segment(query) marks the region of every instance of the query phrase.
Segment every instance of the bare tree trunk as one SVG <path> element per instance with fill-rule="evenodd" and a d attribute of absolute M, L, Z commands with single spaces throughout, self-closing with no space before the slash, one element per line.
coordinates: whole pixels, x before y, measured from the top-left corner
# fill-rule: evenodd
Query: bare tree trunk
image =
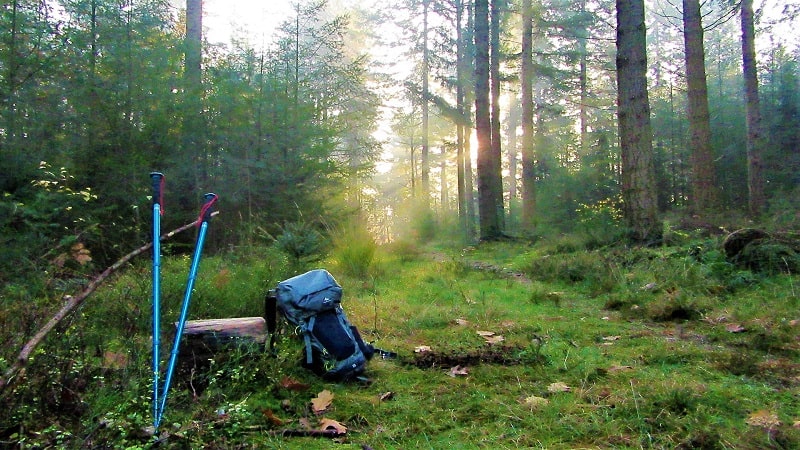
<path fill-rule="evenodd" d="M 622 185 L 623 209 L 632 238 L 636 242 L 650 242 L 660 238 L 661 228 L 657 218 L 657 203 L 653 162 L 652 134 L 646 72 L 647 67 L 646 48 L 646 32 L 644 20 L 644 0 L 617 0 L 617 55 L 616 59 L 618 91 L 618 109 L 619 131 L 622 161 Z"/>
<path fill-rule="evenodd" d="M 518 149 L 517 132 L 521 111 L 520 106 L 515 97 L 511 103 L 508 117 L 507 130 L 508 136 L 507 153 L 509 175 L 508 176 L 508 189 L 509 197 L 512 201 L 517 198 L 517 175 Z"/>
<path fill-rule="evenodd" d="M 580 97 L 579 113 L 580 127 L 580 141 L 581 157 L 585 157 L 588 153 L 588 110 L 587 103 L 588 99 L 587 60 L 587 38 L 588 32 L 584 29 L 584 34 L 579 39 L 579 50 L 580 54 L 579 73 Z M 586 9 L 586 0 L 581 0 L 580 5 L 580 9 L 581 13 L 585 13 Z"/>
<path fill-rule="evenodd" d="M 469 138 L 465 132 L 468 122 L 465 103 L 465 90 L 466 78 L 465 74 L 466 68 L 466 57 L 464 37 L 462 29 L 462 23 L 464 12 L 464 0 L 456 0 L 456 35 L 457 57 L 456 75 L 457 79 L 456 88 L 456 93 L 457 109 L 459 116 L 459 120 L 456 125 L 457 137 L 457 179 L 458 209 L 460 222 L 464 230 L 468 230 L 469 224 L 466 191 L 466 178 L 465 163 L 469 155 L 465 153 L 465 140 Z"/>
<path fill-rule="evenodd" d="M 524 233 L 533 233 L 534 228 L 536 208 L 535 165 L 534 137 L 533 122 L 534 118 L 533 95 L 532 29 L 532 0 L 523 0 L 522 21 L 522 57 L 520 81 L 521 86 L 522 130 L 522 207 L 521 227 Z"/>
<path fill-rule="evenodd" d="M 465 91 L 465 117 L 467 124 L 464 143 L 465 162 L 464 166 L 465 174 L 464 178 L 465 184 L 465 199 L 467 206 L 467 238 L 474 238 L 476 213 L 475 209 L 476 205 L 474 194 L 474 186 L 471 145 L 472 124 L 471 118 L 472 116 L 471 107 L 468 106 L 474 102 L 474 92 L 470 89 Z M 474 57 L 469 55 L 474 55 L 474 2 L 470 1 L 465 2 L 467 10 L 467 25 L 465 29 L 468 33 L 463 43 L 471 49 L 465 52 L 464 64 L 465 64 L 464 75 L 470 82 L 463 84 L 466 86 L 473 85 L 474 77 L 474 72 L 466 69 L 474 62 Z"/>
<path fill-rule="evenodd" d="M 490 76 L 491 132 L 491 153 L 492 161 L 497 165 L 492 169 L 497 173 L 497 177 L 494 181 L 493 196 L 497 197 L 496 201 L 501 209 L 498 213 L 497 219 L 501 232 L 505 227 L 505 217 L 503 201 L 502 170 L 502 141 L 500 115 L 500 97 L 501 93 L 500 66 L 501 53 L 500 46 L 500 3 L 505 0 L 490 0 Z"/>
<path fill-rule="evenodd" d="M 502 227 L 500 216 L 503 210 L 502 197 L 502 182 L 499 169 L 499 156 L 495 157 L 492 144 L 490 99 L 490 42 L 489 11 L 488 0 L 476 0 L 475 5 L 475 86 L 476 124 L 478 143 L 478 158 L 477 165 L 479 221 L 480 238 L 484 240 L 492 240 L 500 237 L 502 233 Z"/>
<path fill-rule="evenodd" d="M 705 63 L 705 54 L 703 42 L 703 33 L 699 0 L 683 0 L 683 11 L 685 58 L 687 83 L 689 127 L 690 135 L 692 171 L 692 209 L 695 214 L 702 214 L 716 207 L 716 195 L 715 174 L 711 144 L 710 121 Z"/>
<path fill-rule="evenodd" d="M 755 49 L 755 37 L 753 11 L 753 0 L 742 0 L 741 7 L 742 49 L 747 134 L 746 145 L 748 169 L 749 211 L 751 216 L 756 217 L 762 213 L 766 203 L 762 170 L 763 130 L 762 132 Z"/>
<path fill-rule="evenodd" d="M 195 192 L 205 179 L 204 171 L 206 166 L 204 160 L 205 154 L 202 135 L 204 131 L 202 124 L 202 102 L 203 98 L 202 77 L 202 0 L 186 0 L 186 28 L 184 64 L 185 104 L 183 123 L 183 151 L 184 157 L 179 163 L 189 170 L 186 179 L 190 184 L 188 189 L 181 190 L 185 192 Z"/>
<path fill-rule="evenodd" d="M 441 211 L 446 214 L 449 210 L 448 205 L 448 200 L 449 192 L 448 194 L 447 171 L 447 147 L 443 144 L 441 148 L 440 171 L 440 193 Z"/>
<path fill-rule="evenodd" d="M 421 186 L 423 199 L 423 205 L 428 206 L 430 199 L 430 173 L 429 150 L 429 61 L 428 38 L 428 26 L 429 0 L 423 0 L 423 57 L 422 80 L 422 135 L 421 162 Z"/>

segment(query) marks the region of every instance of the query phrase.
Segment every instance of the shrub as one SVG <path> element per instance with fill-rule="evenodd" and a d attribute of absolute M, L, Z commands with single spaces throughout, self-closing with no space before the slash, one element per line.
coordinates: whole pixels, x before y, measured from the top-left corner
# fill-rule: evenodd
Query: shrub
<path fill-rule="evenodd" d="M 295 222 L 293 223 L 286 223 L 281 229 L 281 234 L 275 240 L 275 246 L 289 257 L 294 264 L 314 262 L 320 260 L 323 256 L 328 244 L 324 236 L 310 224 L 306 222 Z"/>
<path fill-rule="evenodd" d="M 362 223 L 356 222 L 345 226 L 338 232 L 336 232 L 333 238 L 333 256 L 340 269 L 350 275 L 357 277 L 363 277 L 367 275 L 374 261 L 377 249 L 377 245 L 374 239 L 365 226 Z"/>

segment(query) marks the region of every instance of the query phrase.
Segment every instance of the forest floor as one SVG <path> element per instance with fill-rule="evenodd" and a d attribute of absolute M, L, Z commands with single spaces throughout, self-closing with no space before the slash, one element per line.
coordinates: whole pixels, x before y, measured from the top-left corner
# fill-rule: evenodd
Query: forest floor
<path fill-rule="evenodd" d="M 712 238 L 675 246 L 652 248 L 607 247 L 593 250 L 558 244 L 494 243 L 465 248 L 383 249 L 368 275 L 351 275 L 333 260 L 325 264 L 344 288 L 343 307 L 367 341 L 399 355 L 393 359 L 372 358 L 367 371 L 370 383 L 329 383 L 299 366 L 302 344 L 288 334 L 279 340 L 277 355 L 247 348 L 219 353 L 206 365 L 177 375 L 158 439 L 142 431 L 151 426 L 149 314 L 141 299 L 148 298 L 148 268 L 134 266 L 99 290 L 74 319 L 43 344 L 11 398 L 0 428 L 3 443 L 21 448 L 331 448 L 412 448 L 800 448 L 800 301 L 797 274 L 755 272 L 727 262 L 718 239 Z M 192 305 L 191 318 L 248 317 L 262 315 L 264 287 L 286 276 L 260 251 L 252 257 L 221 255 L 204 259 Z M 162 263 L 164 317 L 177 316 L 186 269 L 186 259 L 166 257 Z"/>

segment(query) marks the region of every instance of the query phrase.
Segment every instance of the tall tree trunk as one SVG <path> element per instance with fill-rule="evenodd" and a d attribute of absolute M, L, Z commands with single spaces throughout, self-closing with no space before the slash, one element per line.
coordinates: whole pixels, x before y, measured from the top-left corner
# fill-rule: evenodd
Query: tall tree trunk
<path fill-rule="evenodd" d="M 464 152 L 465 154 L 465 162 L 464 166 L 465 174 L 464 178 L 465 182 L 465 199 L 467 206 L 467 239 L 474 239 L 476 214 L 476 206 L 472 160 L 472 147 L 471 138 L 473 126 L 472 125 L 472 113 L 470 105 L 474 102 L 474 89 L 470 88 L 465 90 L 465 115 L 466 123 L 470 125 L 465 128 Z M 474 12 L 474 1 L 465 0 L 467 11 L 467 26 L 465 27 L 466 35 L 464 40 L 465 46 L 464 70 L 463 75 L 470 81 L 463 85 L 474 87 L 474 71 L 471 70 L 471 66 L 475 61 L 474 28 L 475 19 Z"/>
<path fill-rule="evenodd" d="M 588 61 L 587 49 L 588 31 L 585 26 L 581 29 L 582 34 L 579 38 L 579 50 L 580 54 L 579 71 L 580 102 L 579 109 L 580 131 L 580 143 L 581 157 L 585 157 L 588 153 L 588 78 L 587 69 Z M 580 12 L 584 15 L 586 11 L 586 0 L 580 0 Z"/>
<path fill-rule="evenodd" d="M 502 144 L 500 114 L 500 97 L 501 93 L 500 70 L 501 51 L 500 46 L 500 3 L 505 0 L 490 0 L 490 72 L 491 122 L 491 160 L 496 166 L 491 169 L 497 173 L 497 177 L 491 177 L 496 185 L 491 188 L 501 210 L 498 214 L 499 227 L 501 231 L 505 228 L 505 216 L 503 204 L 502 167 Z"/>
<path fill-rule="evenodd" d="M 423 205 L 428 206 L 430 199 L 430 173 L 429 150 L 429 60 L 428 37 L 428 24 L 429 4 L 430 0 L 423 0 L 423 57 L 422 80 L 422 132 L 421 165 L 421 184 Z"/>
<path fill-rule="evenodd" d="M 696 214 L 703 214 L 716 207 L 716 197 L 715 174 L 711 144 L 711 136 L 704 48 L 700 6 L 699 0 L 683 0 L 683 11 L 685 59 L 687 83 L 689 127 L 691 149 L 692 179 L 692 211 Z"/>
<path fill-rule="evenodd" d="M 492 150 L 491 133 L 490 91 L 489 80 L 490 76 L 489 41 L 489 9 L 488 0 L 475 0 L 475 86 L 476 124 L 478 147 L 477 169 L 479 222 L 480 238 L 484 240 L 490 240 L 498 238 L 502 232 L 498 216 L 498 207 L 494 190 L 495 163 Z"/>
<path fill-rule="evenodd" d="M 509 199 L 512 201 L 517 198 L 517 170 L 518 152 L 517 129 L 519 124 L 521 109 L 515 97 L 509 108 L 507 128 L 508 138 L 507 150 L 508 168 L 508 187 Z"/>
<path fill-rule="evenodd" d="M 657 204 L 653 160 L 652 134 L 646 72 L 647 67 L 646 48 L 646 32 L 644 20 L 644 0 L 616 0 L 617 18 L 617 54 L 616 58 L 618 93 L 618 122 L 622 161 L 622 183 L 623 211 L 633 240 L 637 242 L 646 242 L 660 239 L 661 228 L 657 218 Z"/>
<path fill-rule="evenodd" d="M 203 99 L 202 76 L 202 0 L 187 0 L 184 72 L 185 93 L 186 98 L 183 122 L 183 138 L 185 159 L 179 163 L 186 165 L 183 170 L 188 170 L 187 176 L 188 188 L 183 192 L 196 192 L 205 178 L 202 172 L 205 168 L 203 158 L 205 154 L 202 135 L 204 134 L 202 123 L 203 112 L 202 107 Z M 187 203 L 196 201 L 194 194 L 191 200 L 181 199 Z"/>
<path fill-rule="evenodd" d="M 746 144 L 748 172 L 749 212 L 754 218 L 763 212 L 766 202 L 765 198 L 762 161 L 763 141 L 759 97 L 755 48 L 755 38 L 753 8 L 753 0 L 742 0 L 741 7 L 742 51 L 747 135 Z"/>
<path fill-rule="evenodd" d="M 447 147 L 443 144 L 441 148 L 440 173 L 440 193 L 441 211 L 446 214 L 449 210 L 448 205 L 448 200 L 449 192 L 448 194 L 447 171 Z"/>
<path fill-rule="evenodd" d="M 520 81 L 521 87 L 522 127 L 522 209 L 521 224 L 523 233 L 529 234 L 534 232 L 536 205 L 535 167 L 534 137 L 533 122 L 534 118 L 533 95 L 532 27 L 532 0 L 523 0 L 522 19 L 522 57 Z"/>
<path fill-rule="evenodd" d="M 467 194 L 466 164 L 470 156 L 467 150 L 469 137 L 467 131 L 470 130 L 467 109 L 465 89 L 467 81 L 467 69 L 469 64 L 467 59 L 466 44 L 462 25 L 465 12 L 465 0 L 456 0 L 456 35 L 457 55 L 456 78 L 457 76 L 456 98 L 459 120 L 456 125 L 457 139 L 457 183 L 459 220 L 464 233 L 471 229 L 471 222 L 469 212 Z"/>

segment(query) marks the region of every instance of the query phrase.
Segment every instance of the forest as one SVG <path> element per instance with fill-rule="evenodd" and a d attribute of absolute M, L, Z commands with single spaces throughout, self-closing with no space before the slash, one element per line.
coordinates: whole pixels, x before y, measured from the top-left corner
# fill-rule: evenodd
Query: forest
<path fill-rule="evenodd" d="M 59 447 L 56 437 L 30 431 L 54 417 L 87 387 L 64 381 L 67 374 L 92 374 L 89 361 L 143 342 L 101 341 L 103 325 L 122 336 L 147 332 L 147 263 L 125 257 L 151 243 L 152 203 L 161 201 L 163 231 L 175 230 L 196 220 L 207 192 L 219 195 L 204 251 L 217 271 L 210 282 L 220 288 L 249 273 L 253 286 L 239 288 L 248 305 L 211 307 L 207 285 L 198 287 L 204 314 L 259 314 L 258 290 L 307 269 L 326 264 L 340 268 L 362 297 L 376 296 L 375 280 L 393 270 L 368 268 L 375 254 L 460 258 L 482 246 L 525 253 L 538 244 L 610 254 L 625 248 L 637 253 L 684 244 L 695 257 L 712 240 L 744 227 L 780 238 L 769 263 L 751 262 L 747 270 L 773 268 L 791 278 L 800 266 L 797 230 L 800 212 L 800 3 L 794 0 L 490 0 L 296 1 L 274 29 L 233 31 L 226 42 L 210 41 L 203 0 L 7 0 L 0 8 L 0 238 L 0 315 L 6 347 L 0 355 L 0 398 L 14 407 L 1 415 L 0 438 L 4 444 L 29 440 L 33 448 Z M 52 333 L 65 342 L 56 351 L 48 339 L 22 359 L 16 354 L 67 303 L 77 298 L 67 318 L 59 315 Z M 186 263 L 196 235 L 181 231 L 164 240 L 163 255 Z M 139 348 L 121 367 L 101 368 L 138 379 L 148 359 Z M 78 330 L 92 307 L 125 320 Z M 164 173 L 163 198 L 153 199 L 150 173 Z M 59 435 L 73 447 L 91 446 L 88 435 L 74 440 L 65 424 Z M 94 294 L 102 300 L 86 299 L 110 270 L 123 272 Z M 167 264 L 168 289 L 177 289 L 177 269 Z M 62 384 L 58 391 L 44 362 L 49 359 Z M 800 443 L 793 431 L 769 441 Z M 94 403 L 80 420 L 100 420 Z M 359 306 L 356 318 L 371 318 L 368 305 Z M 384 447 L 412 445 L 398 438 Z M 128 433 L 126 443 L 148 441 Z M 543 268 L 526 262 L 523 272 Z M 145 379 L 136 392 L 146 397 Z"/>

